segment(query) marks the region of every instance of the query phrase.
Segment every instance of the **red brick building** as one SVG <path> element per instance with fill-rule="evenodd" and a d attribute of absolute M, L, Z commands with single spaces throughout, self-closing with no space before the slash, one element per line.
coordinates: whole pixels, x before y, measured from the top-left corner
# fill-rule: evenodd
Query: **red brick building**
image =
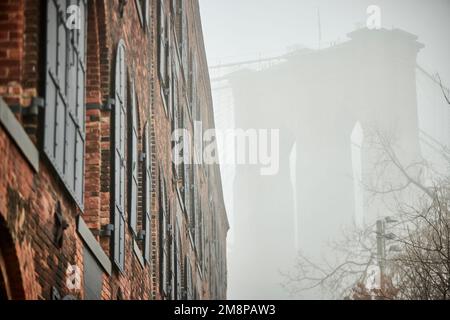
<path fill-rule="evenodd" d="M 0 298 L 21 299 L 226 299 L 226 236 L 229 227 L 222 195 L 219 165 L 194 164 L 194 136 L 203 133 L 193 129 L 200 122 L 203 131 L 214 126 L 211 92 L 198 4 L 196 0 L 2 0 L 0 7 Z M 171 151 L 181 140 L 171 141 L 174 129 L 186 129 L 191 135 L 182 137 L 182 153 Z M 179 158 L 190 159 L 179 164 L 172 161 Z"/>

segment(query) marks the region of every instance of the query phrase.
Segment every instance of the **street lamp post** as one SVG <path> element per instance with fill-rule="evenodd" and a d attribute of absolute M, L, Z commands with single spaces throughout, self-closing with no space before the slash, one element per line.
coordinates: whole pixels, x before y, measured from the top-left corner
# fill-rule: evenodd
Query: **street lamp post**
<path fill-rule="evenodd" d="M 379 219 L 376 223 L 377 246 L 377 255 L 378 263 L 380 271 L 380 286 L 381 290 L 384 290 L 384 284 L 385 266 L 386 258 L 385 229 L 385 221 L 381 219 Z"/>
<path fill-rule="evenodd" d="M 386 234 L 386 223 L 394 223 L 398 221 L 388 216 L 383 219 L 378 219 L 376 222 L 377 246 L 377 255 L 378 263 L 380 271 L 380 288 L 383 292 L 385 288 L 385 282 L 386 256 L 386 240 L 392 240 L 395 238 L 395 234 L 391 233 Z"/>

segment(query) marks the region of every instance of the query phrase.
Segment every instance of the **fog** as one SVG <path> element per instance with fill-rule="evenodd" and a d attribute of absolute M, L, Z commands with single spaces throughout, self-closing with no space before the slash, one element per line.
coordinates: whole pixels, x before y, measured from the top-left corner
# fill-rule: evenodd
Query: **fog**
<path fill-rule="evenodd" d="M 394 169 L 384 167 L 383 173 L 378 172 L 381 152 L 370 145 L 374 132 L 389 136 L 399 162 L 407 166 L 425 159 L 432 169 L 430 175 L 449 175 L 449 168 L 440 158 L 435 146 L 450 146 L 450 107 L 443 96 L 450 84 L 450 0 L 381 0 L 375 1 L 351 0 L 200 0 L 203 29 L 213 92 L 216 128 L 220 130 L 242 130 L 255 133 L 255 144 L 246 141 L 249 160 L 254 146 L 257 160 L 244 163 L 233 161 L 242 149 L 242 139 L 229 140 L 218 134 L 224 195 L 231 228 L 228 238 L 228 299 L 255 299 L 326 298 L 330 294 L 317 289 L 291 295 L 282 284 L 287 280 L 282 274 L 294 269 L 298 253 L 302 252 L 312 259 L 333 261 L 339 258 L 329 244 L 340 240 L 347 229 L 368 226 L 381 217 L 395 214 L 394 198 L 374 198 L 367 188 L 376 178 L 378 186 L 391 186 L 402 179 Z M 276 173 L 262 174 L 262 146 L 272 161 L 277 161 Z M 413 190 L 406 195 L 413 201 Z M 261 142 L 268 141 L 268 147 Z"/>

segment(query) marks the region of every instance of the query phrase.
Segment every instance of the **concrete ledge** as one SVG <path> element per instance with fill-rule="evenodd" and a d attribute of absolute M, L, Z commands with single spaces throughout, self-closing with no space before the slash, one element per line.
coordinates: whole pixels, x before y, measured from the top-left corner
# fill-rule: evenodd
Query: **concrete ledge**
<path fill-rule="evenodd" d="M 17 146 L 30 164 L 37 173 L 39 170 L 39 154 L 38 150 L 25 131 L 20 123 L 11 111 L 9 107 L 0 96 L 0 122 L 1 124 L 14 141 Z"/>
<path fill-rule="evenodd" d="M 84 221 L 81 216 L 78 216 L 77 226 L 77 230 L 80 236 L 93 255 L 108 275 L 112 275 L 112 266 L 111 262 L 109 258 L 105 253 L 100 245 Z"/>

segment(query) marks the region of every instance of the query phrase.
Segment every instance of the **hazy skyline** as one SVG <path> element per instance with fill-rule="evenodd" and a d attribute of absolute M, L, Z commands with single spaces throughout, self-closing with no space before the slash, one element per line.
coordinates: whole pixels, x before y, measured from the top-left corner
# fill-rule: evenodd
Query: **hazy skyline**
<path fill-rule="evenodd" d="M 378 5 L 381 10 L 381 27 L 388 30 L 401 29 L 419 37 L 417 41 L 425 46 L 417 56 L 417 63 L 434 76 L 438 71 L 445 85 L 450 82 L 450 64 L 448 60 L 450 53 L 450 41 L 447 40 L 446 31 L 450 29 L 450 22 L 448 18 L 450 11 L 450 1 L 441 0 L 429 1 L 408 0 L 392 1 L 341 1 L 285 0 L 281 1 L 263 0 L 226 1 L 212 0 L 201 0 L 200 4 L 205 42 L 209 65 L 213 66 L 226 63 L 281 55 L 295 48 L 325 49 L 331 46 L 349 41 L 347 34 L 365 26 L 368 15 L 366 11 L 369 5 Z M 233 189 L 233 168 L 222 167 L 225 198 L 231 229 L 229 243 L 233 244 L 234 240 L 235 219 Z M 241 288 L 238 281 L 233 281 L 234 274 L 232 269 L 230 275 L 229 298 L 251 298 L 252 289 L 255 297 L 286 298 L 281 292 L 273 281 L 273 296 L 268 296 L 261 293 L 262 287 L 255 285 L 254 288 Z M 216 118 L 219 113 L 222 122 L 228 109 L 221 110 L 227 103 L 220 102 L 215 105 Z M 215 92 L 213 84 L 213 94 L 216 99 L 223 100 L 223 93 Z M 234 126 L 229 117 L 219 125 Z M 424 101 L 419 87 L 417 94 L 422 105 Z M 427 118 L 422 108 L 418 112 L 423 119 Z M 270 281 L 261 274 L 260 283 Z M 251 274 L 257 284 L 258 272 Z M 320 99 L 316 92 L 316 104 L 320 106 Z M 439 91 L 435 91 L 433 98 L 439 98 Z M 231 260 L 234 248 L 230 247 Z M 253 98 L 249 92 L 248 101 Z M 275 240 L 278 235 L 271 235 Z M 338 57 L 334 62 L 339 63 Z M 286 113 L 286 117 L 293 116 Z M 270 260 L 271 256 L 264 259 Z M 293 201 L 299 201 L 299 197 Z"/>
<path fill-rule="evenodd" d="M 447 62 L 450 55 L 450 42 L 445 40 L 446 30 L 450 30 L 450 0 L 433 0 L 429 1 L 415 0 L 382 0 L 378 1 L 360 0 L 345 0 L 341 1 L 325 0 L 218 0 L 199 0 L 208 61 L 210 66 L 231 61 L 239 61 L 252 58 L 271 56 L 285 53 L 289 47 L 301 45 L 316 50 L 319 46 L 318 10 L 320 14 L 321 36 L 321 48 L 329 47 L 331 43 L 342 42 L 348 40 L 346 35 L 358 26 L 365 26 L 368 15 L 366 11 L 369 5 L 378 5 L 381 10 L 381 27 L 389 29 L 400 28 L 418 36 L 418 40 L 426 45 L 419 55 L 419 62 L 431 73 L 439 72 L 445 84 L 450 82 L 450 69 Z"/>

